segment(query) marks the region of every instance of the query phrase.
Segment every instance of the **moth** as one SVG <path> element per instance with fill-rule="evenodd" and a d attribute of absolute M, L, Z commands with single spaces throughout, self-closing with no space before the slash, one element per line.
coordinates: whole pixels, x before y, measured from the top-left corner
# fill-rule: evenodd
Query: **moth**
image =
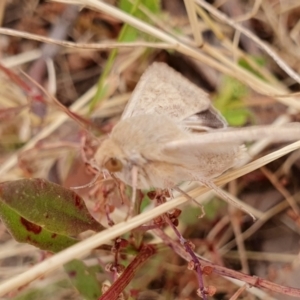
<path fill-rule="evenodd" d="M 215 190 L 223 198 L 229 198 L 213 183 L 213 179 L 217 177 L 229 169 L 237 165 L 246 153 L 246 148 L 242 143 L 268 137 L 282 141 L 295 140 L 300 138 L 300 125 L 294 123 L 280 128 L 280 135 L 278 129 L 270 126 L 257 126 L 246 128 L 233 129 L 228 127 L 227 123 L 220 113 L 213 107 L 207 94 L 183 76 L 164 63 L 153 63 L 141 77 L 123 113 L 120 121 L 113 129 L 110 135 L 100 146 L 96 152 L 94 157 L 96 165 L 101 169 L 112 173 L 122 181 L 136 189 L 178 189 L 179 184 L 186 181 L 196 181 Z"/>

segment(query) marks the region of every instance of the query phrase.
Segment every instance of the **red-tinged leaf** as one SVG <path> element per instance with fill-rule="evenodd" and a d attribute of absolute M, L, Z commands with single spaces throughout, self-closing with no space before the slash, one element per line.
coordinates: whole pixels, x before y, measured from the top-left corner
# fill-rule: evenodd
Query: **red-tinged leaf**
<path fill-rule="evenodd" d="M 11 234 L 18 242 L 31 244 L 41 249 L 56 253 L 60 251 L 77 243 L 76 239 L 48 231 L 40 226 L 29 221 L 22 217 L 15 211 L 7 205 L 0 201 L 0 216 L 3 222 Z"/>
<path fill-rule="evenodd" d="M 97 273 L 101 271 L 100 266 L 90 267 L 86 266 L 82 261 L 78 260 L 72 260 L 64 266 L 64 268 L 68 275 L 71 281 L 74 286 L 80 293 L 83 298 L 87 300 L 97 300 L 102 294 L 101 285 L 97 279 Z"/>
<path fill-rule="evenodd" d="M 47 181 L 43 179 L 23 179 L 15 181 L 0 183 L 0 202 L 7 204 L 12 209 L 22 217 L 30 222 L 35 224 L 51 232 L 58 234 L 70 236 L 75 236 L 80 233 L 87 230 L 101 231 L 103 228 L 90 214 L 87 209 L 83 200 L 74 192 L 59 185 Z"/>

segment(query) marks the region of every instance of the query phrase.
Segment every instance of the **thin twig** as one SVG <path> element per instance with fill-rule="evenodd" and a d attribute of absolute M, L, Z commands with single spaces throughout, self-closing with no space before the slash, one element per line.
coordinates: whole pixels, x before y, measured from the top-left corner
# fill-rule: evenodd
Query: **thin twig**
<path fill-rule="evenodd" d="M 5 28 L 0 28 L 0 34 L 18 37 L 26 39 L 34 40 L 55 45 L 60 46 L 71 48 L 74 48 L 82 50 L 107 50 L 117 48 L 128 48 L 145 47 L 163 49 L 174 49 L 176 46 L 168 43 L 142 42 L 127 42 L 129 43 L 121 42 L 116 42 L 110 41 L 98 43 L 77 43 L 46 37 L 17 30 Z"/>

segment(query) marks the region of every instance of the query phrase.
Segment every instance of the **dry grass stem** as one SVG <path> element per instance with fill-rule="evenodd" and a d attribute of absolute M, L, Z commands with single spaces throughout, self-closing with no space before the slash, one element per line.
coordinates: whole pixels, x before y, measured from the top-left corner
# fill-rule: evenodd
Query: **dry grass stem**
<path fill-rule="evenodd" d="M 16 30 L 5 28 L 0 28 L 0 34 L 24 38 L 26 39 L 35 40 L 40 42 L 47 43 L 64 47 L 82 50 L 107 50 L 117 48 L 128 48 L 145 47 L 161 49 L 175 49 L 175 46 L 171 44 L 165 43 L 137 42 L 132 42 L 128 43 L 120 42 L 121 43 L 110 41 L 98 43 L 81 43 L 58 40 L 56 39 L 28 33 L 23 31 Z"/>

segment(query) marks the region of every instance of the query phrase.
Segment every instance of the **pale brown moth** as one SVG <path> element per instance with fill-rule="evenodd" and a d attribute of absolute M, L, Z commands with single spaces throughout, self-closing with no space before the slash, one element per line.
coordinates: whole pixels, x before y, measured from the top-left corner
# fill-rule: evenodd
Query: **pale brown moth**
<path fill-rule="evenodd" d="M 145 72 L 134 90 L 119 122 L 113 129 L 109 137 L 100 146 L 95 155 L 95 162 L 100 169 L 109 171 L 122 181 L 136 189 L 148 189 L 152 188 L 167 189 L 178 189 L 179 184 L 185 181 L 196 181 L 215 190 L 225 200 L 232 202 L 213 182 L 214 179 L 227 170 L 237 165 L 244 155 L 246 150 L 242 143 L 268 137 L 278 141 L 300 140 L 300 123 L 292 123 L 279 129 L 269 126 L 258 126 L 236 129 L 228 128 L 225 120 L 217 110 L 213 107 L 207 94 L 201 89 L 164 63 L 153 63 Z"/>

